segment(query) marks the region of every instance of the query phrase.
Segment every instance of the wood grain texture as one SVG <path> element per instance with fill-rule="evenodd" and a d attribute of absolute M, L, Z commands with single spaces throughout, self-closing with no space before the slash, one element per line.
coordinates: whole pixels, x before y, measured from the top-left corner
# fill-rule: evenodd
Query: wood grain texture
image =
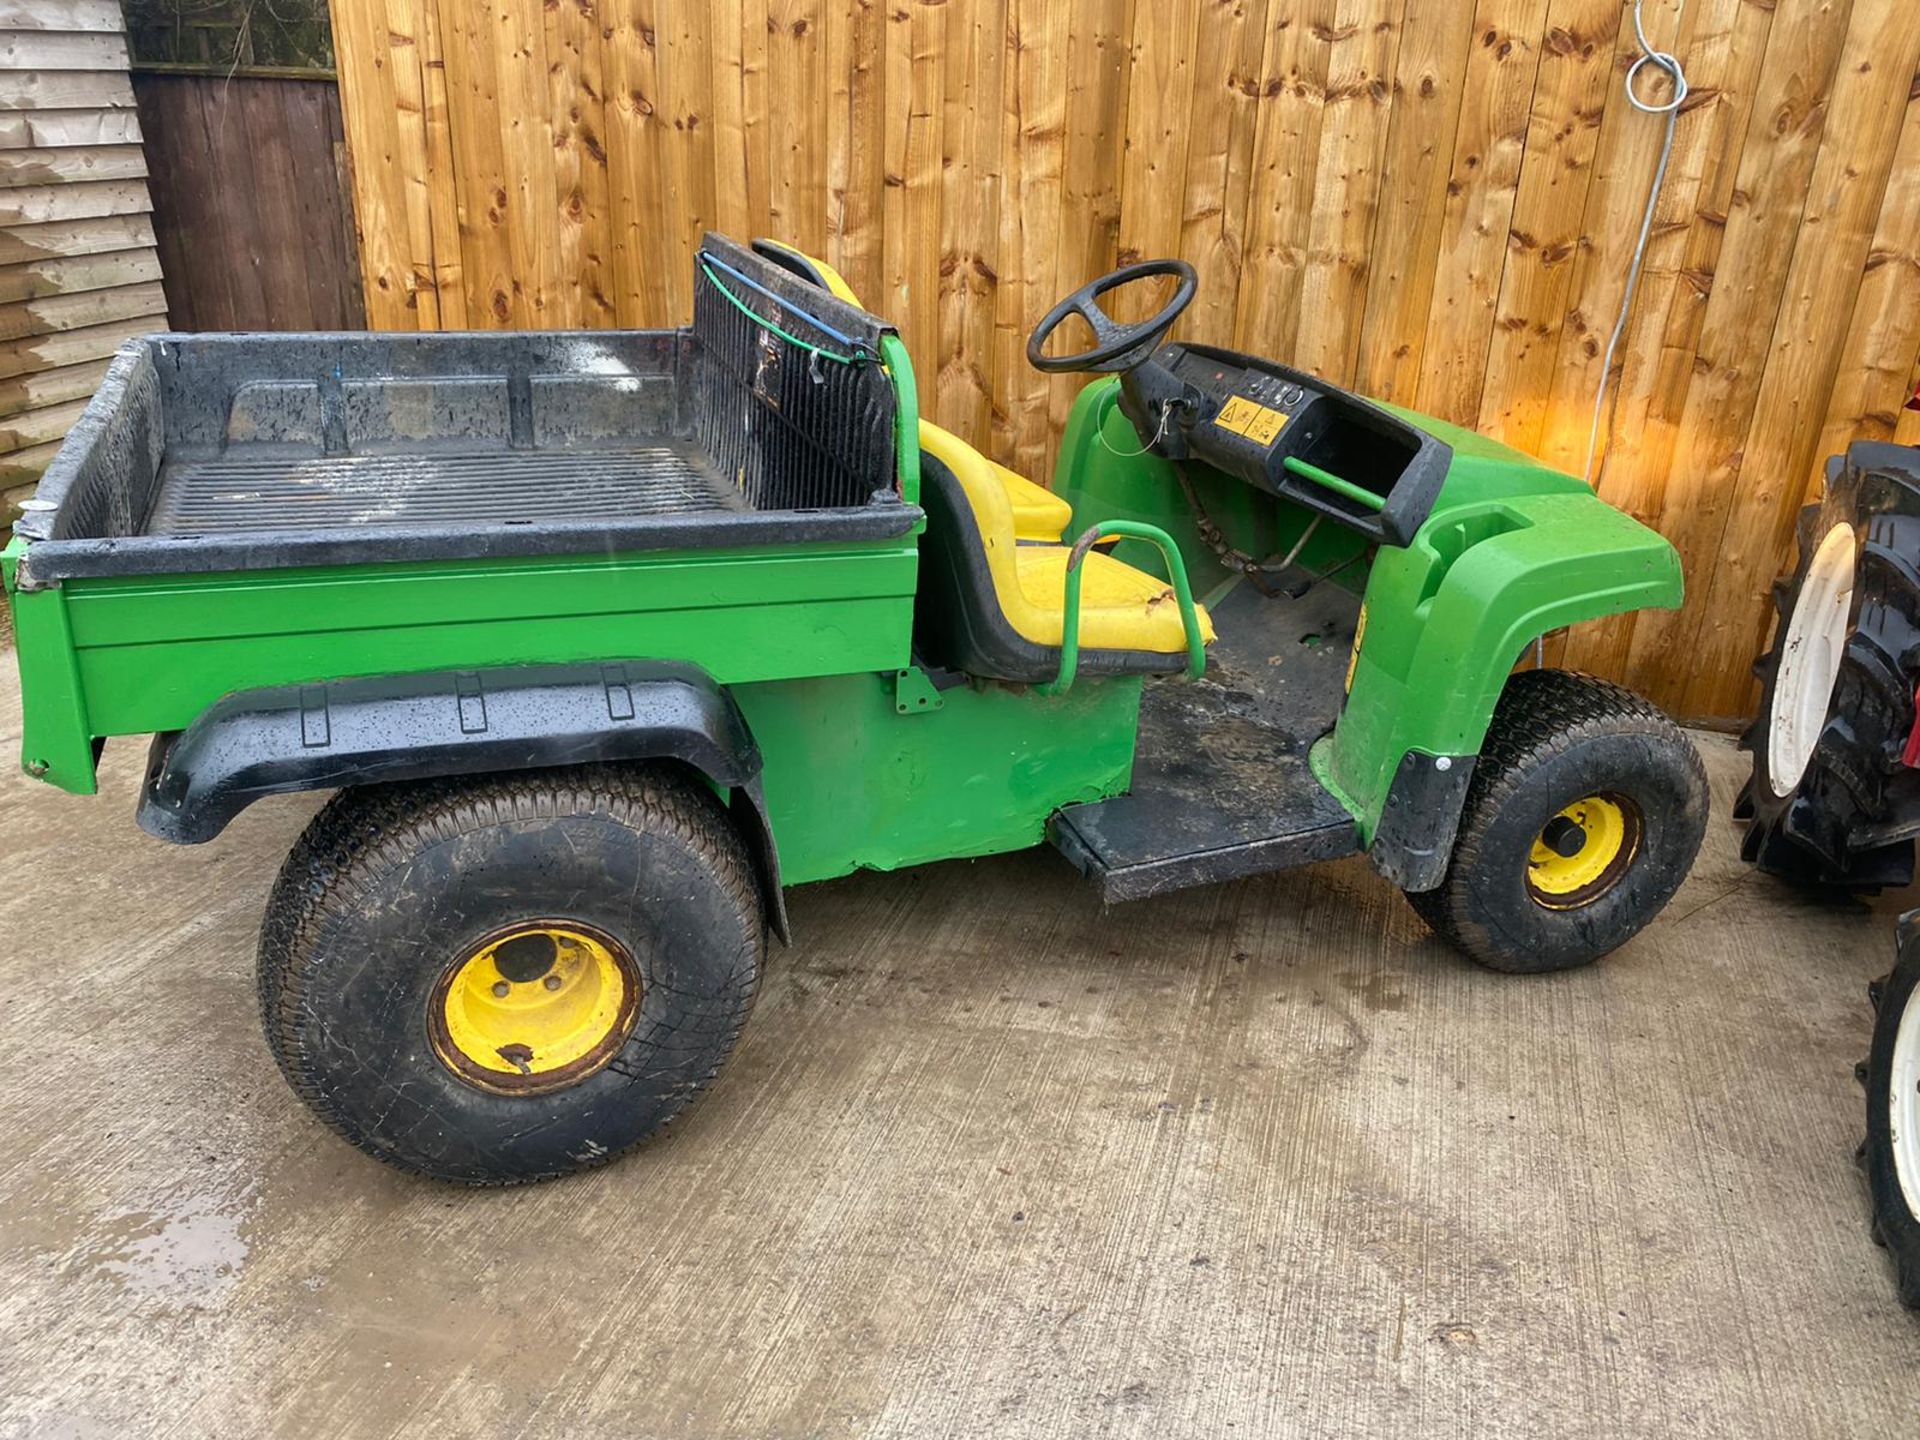
<path fill-rule="evenodd" d="M 1127 257 L 1181 254 L 1201 269 L 1202 291 L 1180 335 L 1266 353 L 1491 433 L 1576 472 L 1664 123 L 1629 106 L 1621 88 L 1634 54 L 1628 0 L 822 0 L 556 0 L 507 0 L 486 14 L 442 0 L 338 0 L 334 10 L 369 316 L 380 327 L 665 325 L 686 321 L 700 229 L 779 237 L 826 256 L 909 341 L 925 411 L 1005 461 L 1045 479 L 1076 382 L 1039 378 L 1024 365 L 1024 335 L 1058 295 Z M 1855 436 L 1911 433 L 1901 402 L 1920 363 L 1920 137 L 1914 113 L 1911 4 L 1885 0 L 1647 0 L 1650 32 L 1685 58 L 1692 83 L 1615 374 L 1616 402 L 1594 477 L 1605 497 L 1674 538 L 1690 573 L 1687 608 L 1600 623 L 1554 640 L 1555 658 L 1624 678 L 1692 718 L 1734 719 L 1752 703 L 1746 660 L 1766 614 L 1758 598 L 1791 546 L 1787 517 L 1827 453 Z M 0 88 L 0 153 L 46 143 L 6 117 L 78 112 L 77 103 Z"/>
<path fill-rule="evenodd" d="M 167 311 L 151 213 L 148 157 L 128 75 L 128 54 L 119 7 L 113 0 L 37 0 L 0 4 L 0 463 L 10 488 L 37 476 L 81 411 L 104 358 L 127 334 L 167 329 Z M 196 108 L 195 129 L 205 123 Z"/>

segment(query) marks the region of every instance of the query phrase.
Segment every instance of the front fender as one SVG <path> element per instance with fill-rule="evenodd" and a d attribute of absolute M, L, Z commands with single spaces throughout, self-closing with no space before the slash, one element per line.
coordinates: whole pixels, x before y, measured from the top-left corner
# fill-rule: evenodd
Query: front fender
<path fill-rule="evenodd" d="M 1678 608 L 1684 592 L 1679 558 L 1666 539 L 1580 488 L 1560 493 L 1515 496 L 1436 512 L 1409 548 L 1380 550 L 1367 584 L 1363 634 L 1356 654 L 1349 698 L 1334 732 L 1315 749 L 1315 771 L 1353 810 L 1367 844 L 1374 841 L 1397 776 L 1409 754 L 1463 760 L 1477 755 L 1507 677 L 1529 643 L 1550 630 L 1647 607 Z M 1421 825 L 1443 862 L 1464 796 L 1464 784 L 1452 787 L 1442 836 Z M 1395 857 L 1375 856 L 1376 863 L 1412 890 L 1438 883 L 1430 863 L 1397 873 Z"/>

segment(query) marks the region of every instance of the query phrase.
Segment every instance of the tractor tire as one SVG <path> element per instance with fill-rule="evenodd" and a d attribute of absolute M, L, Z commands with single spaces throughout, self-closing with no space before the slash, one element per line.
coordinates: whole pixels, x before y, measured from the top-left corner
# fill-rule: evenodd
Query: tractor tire
<path fill-rule="evenodd" d="M 1436 889 L 1407 896 L 1416 911 L 1436 933 L 1482 966 L 1509 973 L 1541 973 L 1583 966 L 1626 943 L 1661 911 L 1688 873 L 1704 835 L 1709 804 L 1705 769 L 1693 745 L 1661 710 L 1627 690 L 1588 676 L 1557 670 L 1531 670 L 1512 675 L 1499 702 L 1472 777 L 1447 874 Z"/>
<path fill-rule="evenodd" d="M 1892 1259 L 1898 1296 L 1906 1306 L 1920 1310 L 1920 910 L 1901 917 L 1897 962 L 1893 972 L 1868 988 L 1876 1013 L 1871 1050 L 1862 1070 L 1866 1093 L 1866 1136 L 1863 1158 L 1870 1199 L 1872 1235 Z"/>
<path fill-rule="evenodd" d="M 764 913 L 749 855 L 713 794 L 675 769 L 593 765 L 492 777 L 369 786 L 340 792 L 309 825 L 282 868 L 263 919 L 257 966 L 266 1042 L 294 1092 L 334 1131 L 375 1158 L 427 1177 L 471 1185 L 507 1185 L 552 1178 L 608 1162 L 658 1132 L 705 1090 L 733 1049 L 755 996 L 766 945 Z"/>
<path fill-rule="evenodd" d="M 1913 724 L 1920 654 L 1920 449 L 1862 442 L 1829 461 L 1825 495 L 1799 515 L 1797 567 L 1772 590 L 1778 616 L 1771 646 L 1754 667 L 1763 687 L 1758 717 L 1739 743 L 1752 754 L 1752 771 L 1735 805 L 1735 819 L 1746 823 L 1741 855 L 1763 871 L 1800 884 L 1871 892 L 1912 881 L 1914 841 L 1894 833 L 1903 825 L 1920 830 L 1920 780 L 1902 758 Z"/>

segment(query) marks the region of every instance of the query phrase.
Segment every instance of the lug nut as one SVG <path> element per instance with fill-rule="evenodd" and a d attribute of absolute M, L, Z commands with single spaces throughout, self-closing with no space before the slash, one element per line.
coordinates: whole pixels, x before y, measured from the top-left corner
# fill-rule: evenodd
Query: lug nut
<path fill-rule="evenodd" d="M 505 998 L 509 995 L 511 988 L 509 983 L 503 980 L 494 983 L 492 987 L 492 994 L 497 998 Z"/>
<path fill-rule="evenodd" d="M 545 989 L 551 992 L 561 988 L 562 980 L 558 975 L 550 974 L 544 978 L 543 984 Z"/>

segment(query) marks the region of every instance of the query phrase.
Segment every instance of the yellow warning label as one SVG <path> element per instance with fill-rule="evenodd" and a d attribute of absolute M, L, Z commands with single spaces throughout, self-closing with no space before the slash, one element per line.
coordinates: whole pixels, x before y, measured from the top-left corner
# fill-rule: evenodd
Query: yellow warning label
<path fill-rule="evenodd" d="M 1286 413 L 1266 407 L 1244 396 L 1233 396 L 1212 421 L 1216 426 L 1241 435 L 1257 444 L 1264 446 L 1271 444 L 1290 419 Z"/>
<path fill-rule="evenodd" d="M 1359 611 L 1354 638 L 1344 681 L 1344 692 L 1350 693 L 1366 628 L 1367 614 L 1364 602 Z"/>

